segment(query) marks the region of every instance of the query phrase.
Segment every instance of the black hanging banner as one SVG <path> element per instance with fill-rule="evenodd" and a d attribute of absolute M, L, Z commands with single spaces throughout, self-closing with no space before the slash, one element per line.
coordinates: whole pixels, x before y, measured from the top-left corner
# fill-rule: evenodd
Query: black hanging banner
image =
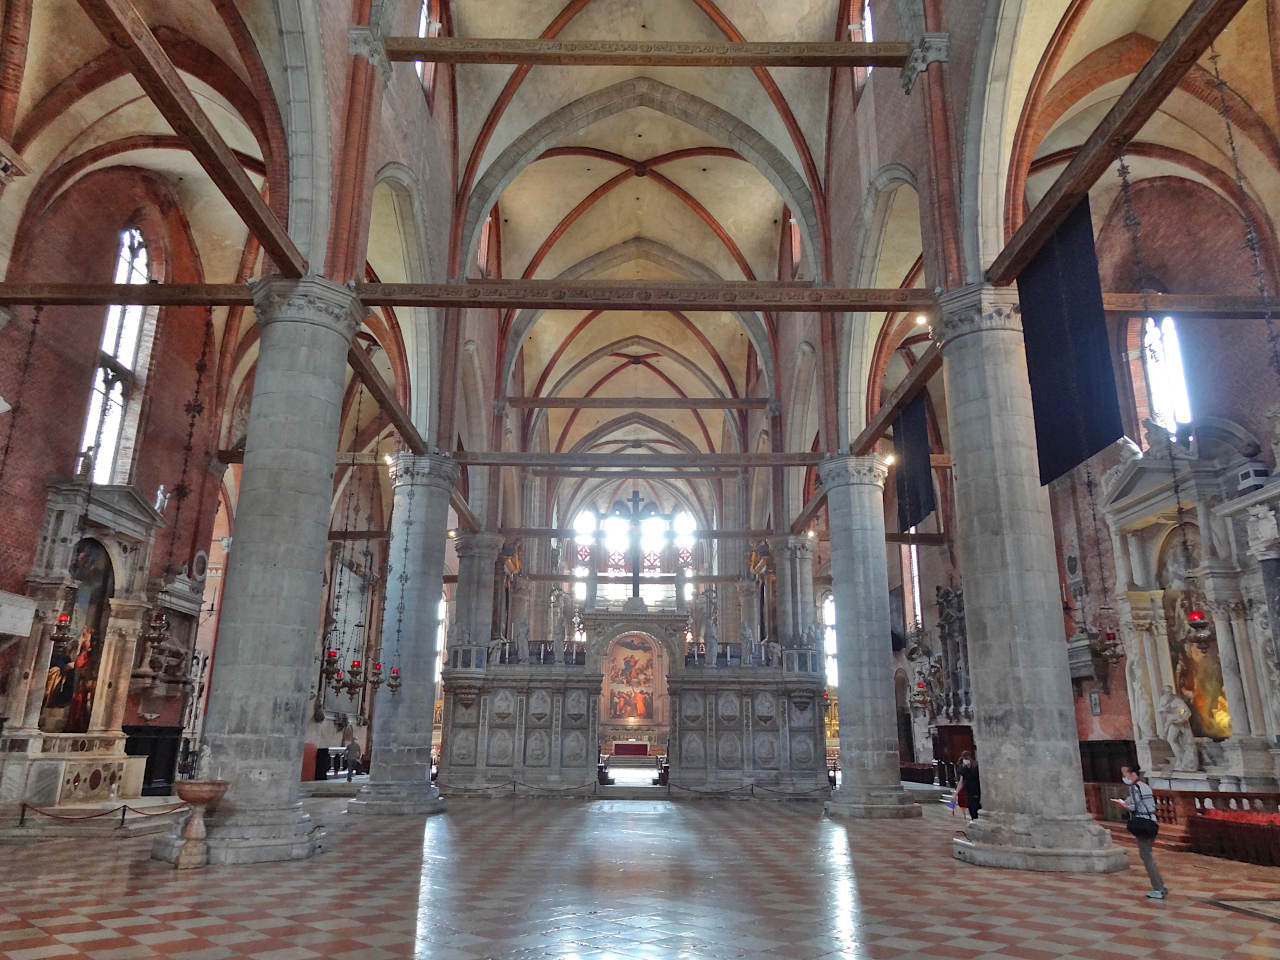
<path fill-rule="evenodd" d="M 904 532 L 918 525 L 935 509 L 935 501 L 927 423 L 926 393 L 922 390 L 903 410 L 893 425 L 893 439 L 896 462 L 895 473 L 899 529 Z"/>
<path fill-rule="evenodd" d="M 1123 435 L 1123 430 L 1111 358 L 1088 200 L 1086 195 L 1017 279 L 1042 484 L 1051 483 Z"/>

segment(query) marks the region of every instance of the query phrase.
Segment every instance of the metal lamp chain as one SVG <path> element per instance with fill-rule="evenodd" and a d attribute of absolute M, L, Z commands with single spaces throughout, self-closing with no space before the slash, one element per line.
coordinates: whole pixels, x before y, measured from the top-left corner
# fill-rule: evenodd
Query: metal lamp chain
<path fill-rule="evenodd" d="M 197 423 L 205 409 L 202 394 L 204 377 L 208 367 L 208 360 L 214 337 L 214 328 L 211 308 L 206 308 L 204 331 L 200 354 L 194 367 L 195 377 L 192 395 L 184 407 L 188 420 L 179 480 L 170 493 L 177 503 L 167 551 L 164 575 L 169 575 L 173 570 L 173 558 L 176 541 L 181 528 L 180 524 L 184 505 L 192 491 L 187 481 L 194 444 L 193 440 Z"/>
<path fill-rule="evenodd" d="M 3 446 L 0 450 L 0 482 L 3 481 L 17 421 L 22 410 L 24 393 L 29 376 L 43 308 L 42 306 L 35 306 L 31 321 L 31 325 L 19 370 L 19 378 L 13 402 L 11 406 L 10 415 Z"/>
<path fill-rule="evenodd" d="M 1268 343 L 1270 348 L 1269 363 L 1275 373 L 1280 377 L 1280 332 L 1276 326 L 1271 296 L 1262 259 L 1261 242 L 1249 204 L 1249 199 L 1234 131 L 1234 126 L 1230 118 L 1226 92 L 1229 86 L 1223 78 L 1219 67 L 1220 53 L 1211 45 L 1210 61 L 1213 67 L 1214 85 L 1218 94 L 1218 111 L 1224 123 L 1226 138 L 1233 166 L 1233 177 L 1239 196 L 1239 214 L 1245 225 L 1245 243 L 1252 260 L 1252 274 L 1258 294 L 1263 303 Z"/>

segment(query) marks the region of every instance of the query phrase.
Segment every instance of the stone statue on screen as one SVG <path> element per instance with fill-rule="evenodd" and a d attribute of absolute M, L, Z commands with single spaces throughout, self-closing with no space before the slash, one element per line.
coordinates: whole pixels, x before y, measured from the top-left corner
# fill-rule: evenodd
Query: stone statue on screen
<path fill-rule="evenodd" d="M 772 666 L 779 665 L 781 660 L 781 644 L 774 638 L 769 638 L 764 645 L 766 652 L 766 665 Z"/>
<path fill-rule="evenodd" d="M 1195 771 L 1199 769 L 1199 760 L 1196 746 L 1190 724 L 1192 712 L 1185 700 L 1167 685 L 1163 688 L 1159 712 L 1159 718 L 1162 731 L 1173 753 L 1173 769 L 1179 771 Z"/>
<path fill-rule="evenodd" d="M 753 632 L 749 624 L 745 620 L 741 627 L 740 636 L 743 664 L 746 665 L 755 662 L 757 655 Z"/>
<path fill-rule="evenodd" d="M 719 643 L 718 630 L 715 617 L 709 615 L 706 622 L 704 633 L 704 637 L 706 653 L 706 665 L 713 668 L 716 664 L 718 656 Z"/>
<path fill-rule="evenodd" d="M 528 622 L 520 622 L 514 626 L 514 637 L 517 656 L 520 663 L 530 663 L 530 630 Z"/>

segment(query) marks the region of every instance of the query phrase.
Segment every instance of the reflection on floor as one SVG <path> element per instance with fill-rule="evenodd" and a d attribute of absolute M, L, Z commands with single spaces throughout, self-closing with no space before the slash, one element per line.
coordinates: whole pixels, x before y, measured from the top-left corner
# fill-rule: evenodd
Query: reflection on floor
<path fill-rule="evenodd" d="M 885 958 L 1265 958 L 1280 958 L 1280 925 L 1249 906 L 1280 897 L 1280 871 L 1183 854 L 1157 852 L 1172 894 L 1164 903 L 1146 901 L 1141 866 L 1107 877 L 1040 875 L 970 867 L 950 859 L 949 838 L 962 821 L 934 803 L 920 822 L 835 822 L 823 819 L 817 803 L 506 800 L 453 801 L 446 814 L 427 820 L 346 817 L 340 800 L 312 801 L 313 813 L 333 825 L 324 855 L 308 862 L 180 873 L 147 859 L 146 839 L 57 840 L 0 850 L 0 956 L 17 960 L 78 956 L 101 960 L 253 958 L 257 960 L 350 960 L 516 958 L 726 958 Z"/>

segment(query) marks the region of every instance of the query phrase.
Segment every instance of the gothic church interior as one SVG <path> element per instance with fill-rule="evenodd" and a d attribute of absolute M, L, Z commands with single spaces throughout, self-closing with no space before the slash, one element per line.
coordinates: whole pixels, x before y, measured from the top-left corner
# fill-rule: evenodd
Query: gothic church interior
<path fill-rule="evenodd" d="M 1147 955 L 1198 928 L 1228 955 L 1266 956 L 1280 891 L 1280 639 L 1280 4 L 1268 0 L 0 0 L 0 861 L 22 860 L 0 883 L 0 949 L 12 957 L 289 956 L 979 957 L 1090 956 L 1107 944 L 1080 932 L 1066 890 Z M 1160 824 L 1150 901 L 1123 813 L 1122 767 L 1141 771 Z M 993 891 L 907 911 L 947 887 Z M 1035 906 L 1000 919 L 999 895 Z"/>

